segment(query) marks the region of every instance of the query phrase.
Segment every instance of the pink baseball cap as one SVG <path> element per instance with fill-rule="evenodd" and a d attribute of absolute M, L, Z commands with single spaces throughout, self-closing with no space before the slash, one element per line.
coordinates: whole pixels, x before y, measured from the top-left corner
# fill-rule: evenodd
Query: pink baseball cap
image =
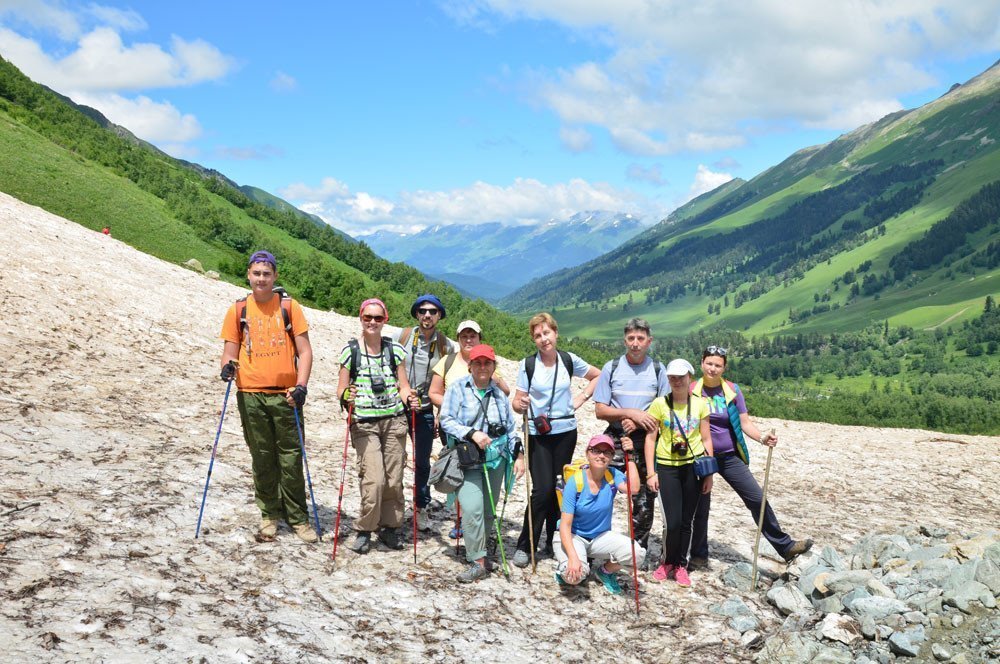
<path fill-rule="evenodd" d="M 613 439 L 608 434 L 599 434 L 592 437 L 589 441 L 587 445 L 588 450 L 604 446 L 609 447 L 613 452 L 615 447 Z"/>

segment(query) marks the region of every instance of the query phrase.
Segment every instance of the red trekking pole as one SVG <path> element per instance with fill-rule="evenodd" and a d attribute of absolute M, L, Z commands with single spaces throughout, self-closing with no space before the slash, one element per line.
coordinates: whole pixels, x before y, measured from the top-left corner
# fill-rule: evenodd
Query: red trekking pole
<path fill-rule="evenodd" d="M 347 425 L 345 431 L 345 443 L 344 447 L 341 478 L 340 482 L 336 521 L 334 532 L 334 545 L 331 560 L 335 562 L 339 537 L 339 526 L 341 519 L 342 503 L 346 473 L 346 469 L 350 436 L 350 429 L 353 411 L 354 403 L 353 401 L 348 404 Z"/>
<path fill-rule="evenodd" d="M 627 450 L 623 450 L 625 459 L 627 491 L 627 495 L 630 540 L 632 551 L 632 559 L 634 590 L 637 615 L 638 617 L 640 612 L 638 585 L 637 569 L 635 547 L 634 532 L 631 482 L 629 470 L 629 454 Z"/>
<path fill-rule="evenodd" d="M 413 502 L 412 506 L 413 516 L 413 537 L 414 559 L 414 564 L 417 563 L 417 495 L 416 468 L 415 425 L 416 411 L 410 408 L 410 422 L 411 444 L 413 459 Z"/>

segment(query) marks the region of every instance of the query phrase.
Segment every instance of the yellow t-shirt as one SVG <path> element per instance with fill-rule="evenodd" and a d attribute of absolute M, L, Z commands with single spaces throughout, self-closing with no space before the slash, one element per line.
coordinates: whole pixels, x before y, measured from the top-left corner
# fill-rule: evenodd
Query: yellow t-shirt
<path fill-rule="evenodd" d="M 463 377 L 469 375 L 469 368 L 460 351 L 456 355 L 449 371 L 445 375 L 445 367 L 448 356 L 446 355 L 439 360 L 432 369 L 433 373 L 443 378 L 445 391 L 452 384 Z M 494 380 L 499 377 L 498 372 L 494 372 Z"/>
<path fill-rule="evenodd" d="M 248 327 L 248 338 L 240 340 L 240 325 L 235 302 L 227 311 L 219 337 L 226 341 L 240 344 L 238 358 L 239 368 L 236 375 L 236 384 L 239 391 L 280 393 L 295 386 L 297 378 L 294 343 L 284 329 L 284 322 L 280 306 L 280 297 L 276 295 L 262 305 L 258 304 L 252 295 L 246 298 L 246 316 Z M 289 311 L 293 337 L 307 332 L 309 328 L 300 305 L 292 299 Z"/>
<path fill-rule="evenodd" d="M 655 452 L 657 465 L 680 466 L 691 464 L 697 456 L 707 454 L 702 440 L 700 426 L 701 420 L 709 417 L 710 412 L 708 402 L 700 396 L 690 395 L 689 400 L 690 404 L 674 404 L 672 416 L 665 396 L 656 398 L 647 409 L 648 414 L 659 422 L 659 434 Z M 683 443 L 686 434 L 688 445 L 687 454 L 677 455 L 672 452 L 672 445 L 676 442 Z M 676 430 L 679 422 L 684 435 Z"/>

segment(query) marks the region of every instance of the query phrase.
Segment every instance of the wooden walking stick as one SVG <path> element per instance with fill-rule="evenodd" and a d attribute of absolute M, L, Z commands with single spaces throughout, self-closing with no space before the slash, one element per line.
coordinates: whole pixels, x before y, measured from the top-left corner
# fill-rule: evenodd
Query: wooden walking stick
<path fill-rule="evenodd" d="M 760 511 L 755 539 L 751 586 L 752 591 L 756 589 L 758 555 L 759 545 L 767 503 L 767 491 L 773 451 L 773 446 L 768 446 L 768 451 L 766 463 Z M 773 428 L 768 435 L 769 439 L 776 434 Z"/>
<path fill-rule="evenodd" d="M 535 545 L 533 531 L 532 498 L 532 487 L 531 474 L 528 417 L 526 413 L 523 416 L 523 430 L 524 436 L 525 458 L 527 468 L 526 479 L 527 503 L 531 565 L 532 569 L 532 574 L 536 574 Z"/>

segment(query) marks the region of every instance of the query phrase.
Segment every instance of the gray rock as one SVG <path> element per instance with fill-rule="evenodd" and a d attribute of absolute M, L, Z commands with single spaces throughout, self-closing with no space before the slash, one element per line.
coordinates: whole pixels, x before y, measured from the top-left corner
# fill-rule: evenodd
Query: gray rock
<path fill-rule="evenodd" d="M 807 596 L 811 595 L 815 588 L 815 580 L 823 575 L 831 574 L 833 570 L 823 565 L 813 565 L 803 572 L 798 578 L 797 585 L 800 591 Z"/>
<path fill-rule="evenodd" d="M 836 641 L 848 645 L 862 638 L 860 626 L 857 621 L 848 616 L 839 614 L 827 614 L 817 628 L 821 636 L 827 640 Z"/>
<path fill-rule="evenodd" d="M 745 592 L 749 592 L 751 588 L 751 577 L 752 567 L 750 563 L 740 562 L 731 566 L 724 571 L 722 576 L 722 580 L 725 585 Z"/>
<path fill-rule="evenodd" d="M 941 558 L 945 557 L 952 549 L 951 545 L 944 544 L 940 544 L 929 547 L 917 547 L 905 553 L 904 558 L 911 561 L 924 561 Z"/>
<path fill-rule="evenodd" d="M 192 258 L 185 262 L 184 265 L 195 271 L 200 273 L 204 273 L 204 269 L 202 265 L 199 260 Z"/>
<path fill-rule="evenodd" d="M 865 588 L 871 595 L 892 598 L 896 596 L 891 589 L 878 579 L 872 578 L 865 584 Z"/>
<path fill-rule="evenodd" d="M 886 640 L 895 630 L 891 627 L 887 625 L 883 625 L 879 624 L 876 629 L 877 635 L 877 640 Z"/>
<path fill-rule="evenodd" d="M 965 619 L 963 615 L 957 614 L 952 617 L 950 622 L 953 628 L 958 628 L 963 624 Z"/>
<path fill-rule="evenodd" d="M 834 614 L 842 612 L 845 606 L 839 596 L 833 595 L 826 597 L 817 596 L 815 592 L 810 600 L 815 610 L 824 614 Z"/>
<path fill-rule="evenodd" d="M 741 600 L 735 597 L 730 597 L 721 604 L 710 606 L 710 611 L 719 615 L 725 616 L 729 618 L 728 622 L 730 626 L 741 634 L 751 630 L 756 630 L 759 626 L 759 622 L 749 607 Z"/>
<path fill-rule="evenodd" d="M 826 566 L 819 560 L 819 555 L 814 548 L 799 556 L 791 563 L 786 566 L 785 573 L 789 578 L 797 579 L 817 565 Z"/>
<path fill-rule="evenodd" d="M 904 629 L 908 624 L 901 614 L 893 614 L 888 616 L 884 619 L 883 624 L 891 629 L 891 630 L 896 631 Z"/>
<path fill-rule="evenodd" d="M 926 639 L 924 629 L 922 625 L 916 625 L 905 630 L 893 632 L 888 640 L 891 652 L 900 655 L 915 657 L 919 655 L 921 645 Z"/>
<path fill-rule="evenodd" d="M 925 592 L 915 594 L 907 598 L 907 603 L 925 613 L 940 612 L 942 608 L 943 592 L 940 588 L 934 588 Z"/>
<path fill-rule="evenodd" d="M 779 611 L 784 616 L 799 612 L 807 612 L 811 610 L 812 606 L 809 600 L 797 587 L 790 585 L 770 589 L 767 593 L 766 597 Z"/>
<path fill-rule="evenodd" d="M 989 592 L 985 592 L 980 595 L 979 600 L 985 608 L 989 609 L 993 609 L 997 607 L 997 603 L 995 598 L 993 594 Z"/>
<path fill-rule="evenodd" d="M 915 567 L 915 578 L 919 581 L 936 585 L 941 585 L 951 574 L 959 564 L 956 560 L 949 558 L 941 558 L 920 562 Z"/>
<path fill-rule="evenodd" d="M 947 537 L 948 531 L 944 528 L 927 525 L 921 525 L 919 529 L 922 534 L 930 538 L 941 539 Z"/>
<path fill-rule="evenodd" d="M 869 616 L 875 620 L 883 619 L 892 614 L 903 613 L 911 609 L 906 603 L 896 599 L 880 597 L 863 597 L 854 600 L 849 608 L 850 613 L 859 619 L 864 617 Z"/>
<path fill-rule="evenodd" d="M 812 664 L 851 664 L 853 657 L 850 651 L 844 649 L 820 645 L 819 650 L 812 660 Z"/>
<path fill-rule="evenodd" d="M 873 618 L 866 616 L 860 620 L 860 629 L 863 636 L 869 640 L 874 640 L 877 635 L 877 626 Z"/>
<path fill-rule="evenodd" d="M 993 595 L 1000 595 L 1000 564 L 988 557 L 985 557 L 977 562 L 974 579 L 988 587 Z M 998 545 L 993 545 L 991 549 Z"/>
<path fill-rule="evenodd" d="M 953 606 L 966 613 L 971 613 L 970 602 L 975 601 L 979 601 L 983 594 L 989 593 L 989 589 L 983 584 L 977 581 L 969 581 L 959 586 L 946 590 L 944 594 L 944 603 Z"/>
<path fill-rule="evenodd" d="M 740 639 L 741 645 L 745 648 L 750 648 L 758 644 L 763 638 L 761 634 L 755 630 L 751 630 L 743 633 Z"/>
<path fill-rule="evenodd" d="M 219 280 L 220 276 L 219 272 L 213 270 L 209 270 L 205 272 L 205 276 L 213 280 Z"/>
<path fill-rule="evenodd" d="M 841 572 L 832 572 L 824 576 L 819 576 L 814 580 L 814 584 L 821 593 L 824 586 L 828 592 L 839 594 L 847 593 L 859 587 L 864 588 L 869 581 L 875 580 L 869 570 L 850 570 Z"/>
<path fill-rule="evenodd" d="M 767 639 L 763 647 L 755 657 L 755 661 L 764 663 L 779 662 L 812 662 L 821 650 L 819 644 L 797 633 L 779 633 Z"/>
<path fill-rule="evenodd" d="M 916 624 L 929 625 L 929 618 L 923 613 L 919 611 L 911 611 L 903 614 L 903 618 L 910 624 Z"/>
<path fill-rule="evenodd" d="M 825 545 L 819 554 L 817 562 L 835 572 L 847 571 L 849 568 L 846 563 L 837 551 L 831 545 Z"/>
<path fill-rule="evenodd" d="M 940 643 L 934 642 L 931 646 L 931 652 L 935 659 L 939 661 L 946 661 L 952 658 L 952 654 L 950 650 Z"/>
<path fill-rule="evenodd" d="M 788 632 L 800 632 L 806 629 L 814 620 L 814 616 L 806 612 L 793 613 L 784 619 L 779 631 Z"/>
<path fill-rule="evenodd" d="M 857 588 L 849 593 L 845 594 L 842 599 L 843 606 L 849 609 L 855 600 L 862 598 L 869 597 L 872 595 L 864 588 Z"/>

